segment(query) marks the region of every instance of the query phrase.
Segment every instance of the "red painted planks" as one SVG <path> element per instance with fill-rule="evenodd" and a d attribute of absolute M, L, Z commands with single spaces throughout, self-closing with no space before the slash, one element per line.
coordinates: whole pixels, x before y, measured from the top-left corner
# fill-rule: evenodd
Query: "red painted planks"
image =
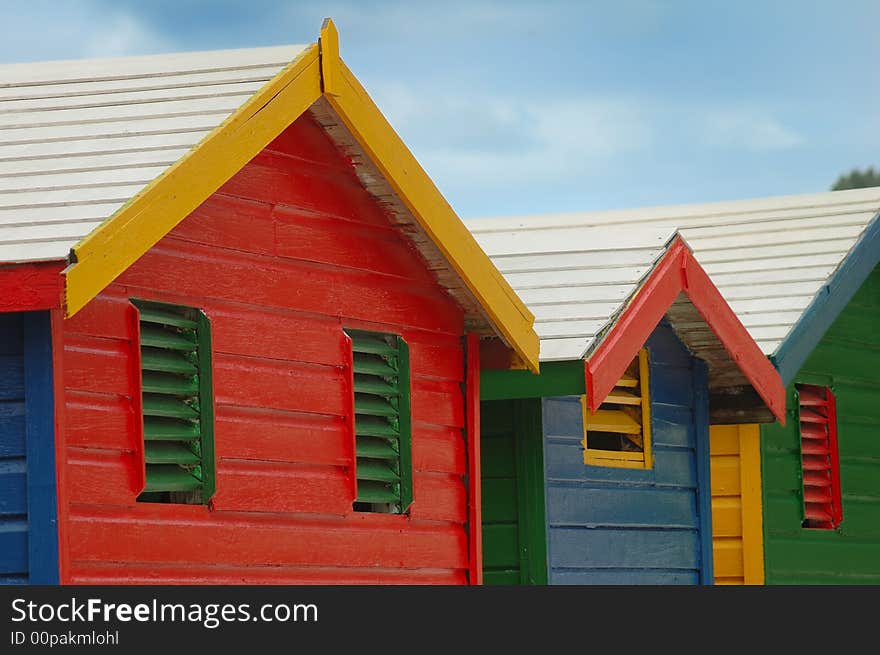
<path fill-rule="evenodd" d="M 131 347 L 131 342 L 108 339 L 100 339 L 81 337 L 70 337 L 65 342 L 65 385 L 67 389 L 74 390 L 125 395 L 130 394 L 131 388 L 128 372 Z"/>
<path fill-rule="evenodd" d="M 438 296 L 429 288 L 421 288 L 403 279 L 393 279 L 350 269 L 340 269 L 322 265 L 252 256 L 195 245 L 184 249 L 176 242 L 166 239 L 142 257 L 143 266 L 134 266 L 119 276 L 119 283 L 132 287 L 132 295 L 142 295 L 146 288 L 196 298 L 225 299 L 245 303 L 339 316 L 457 334 L 463 331 L 463 321 L 460 312 L 452 312 L 453 302 L 448 295 Z"/>
<path fill-rule="evenodd" d="M 77 574 L 70 582 L 77 584 L 193 584 L 220 585 L 267 584 L 286 585 L 383 584 L 404 585 L 452 585 L 467 584 L 466 573 L 460 569 L 415 569 L 397 570 L 389 568 L 324 567 L 304 566 L 276 566 L 254 567 L 228 565 L 218 566 L 207 564 L 170 565 L 161 563 L 141 564 L 120 563 L 108 564 L 88 562 L 77 562 Z"/>
<path fill-rule="evenodd" d="M 350 448 L 346 425 L 342 417 L 220 405 L 216 409 L 215 438 L 216 449 L 223 457 L 284 462 L 296 462 L 329 465 L 346 466 L 351 464 Z"/>
<path fill-rule="evenodd" d="M 474 585 L 483 585 L 482 554 L 482 524 L 480 426 L 480 337 L 470 332 L 466 337 L 465 348 L 467 376 L 465 389 L 466 427 L 468 470 L 468 518 L 469 526 L 474 526 L 469 531 L 469 555 L 470 559 L 469 582 Z"/>
<path fill-rule="evenodd" d="M 67 418 L 65 432 L 67 443 L 72 446 L 76 446 L 122 450 L 133 450 L 135 446 L 134 414 L 131 399 L 117 395 L 88 393 L 68 390 L 64 395 Z"/>
<path fill-rule="evenodd" d="M 271 204 L 214 194 L 185 220 L 178 224 L 169 234 L 167 238 L 187 241 L 255 253 L 270 255 L 275 254 L 275 235 Z"/>
<path fill-rule="evenodd" d="M 135 503 L 136 489 L 139 484 L 138 465 L 133 451 L 108 451 L 93 449 L 67 448 L 68 498 L 70 503 L 87 503 L 107 505 L 129 505 Z"/>
<path fill-rule="evenodd" d="M 303 215 L 278 209 L 275 214 L 278 243 L 277 255 L 287 258 L 336 265 L 371 272 L 404 277 L 410 281 L 428 285 L 433 284 L 433 276 L 424 265 L 414 247 L 395 230 L 371 228 L 349 222 Z"/>
<path fill-rule="evenodd" d="M 361 187 L 352 166 L 308 116 L 272 145 L 277 152 L 260 155 L 65 325 L 66 438 L 62 468 L 69 479 L 63 501 L 71 516 L 62 527 L 71 537 L 64 547 L 71 566 L 62 580 L 78 582 L 374 582 L 466 582 L 469 563 L 465 425 L 463 323 L 462 313 L 384 211 Z M 135 333 L 126 319 L 131 296 L 202 308 L 212 323 L 218 473 L 213 507 L 137 503 L 132 485 L 137 471 L 137 384 L 132 373 Z M 413 387 L 413 451 L 416 503 L 410 516 L 352 512 L 349 473 L 352 457 L 347 426 L 346 380 L 350 376 L 340 335 L 344 326 L 400 334 L 410 346 Z"/>
<path fill-rule="evenodd" d="M 414 501 L 411 508 L 410 514 L 413 520 L 424 520 L 451 521 L 457 523 L 467 523 L 467 493 L 461 476 L 436 473 L 416 472 L 414 476 Z"/>
<path fill-rule="evenodd" d="M 217 473 L 217 491 L 213 499 L 215 511 L 286 512 L 297 512 L 344 515 L 352 510 L 347 491 L 349 485 L 347 471 L 342 467 L 323 467 L 239 460 L 220 460 Z"/>
<path fill-rule="evenodd" d="M 341 368 L 319 365 L 294 363 L 276 360 L 263 360 L 220 354 L 216 354 L 214 360 L 214 376 L 215 404 L 220 404 L 325 414 L 344 415 L 343 382 L 344 373 Z"/>
<path fill-rule="evenodd" d="M 466 457 L 465 442 L 460 429 L 421 424 L 414 424 L 413 429 L 413 466 L 416 471 L 434 471 L 464 475 L 466 471 Z"/>
<path fill-rule="evenodd" d="M 61 272 L 66 266 L 66 262 L 48 262 L 44 263 L 5 265 L 0 268 L 0 312 L 47 310 L 61 307 L 63 283 Z"/>
<path fill-rule="evenodd" d="M 76 535 L 71 541 L 71 558 L 82 561 L 115 561 L 213 564 L 294 565 L 413 568 L 466 568 L 468 559 L 466 536 L 461 528 L 452 524 L 414 523 L 404 516 L 368 515 L 361 520 L 334 519 L 218 512 L 212 513 L 202 506 L 164 506 L 146 507 L 142 505 L 132 508 L 79 508 L 71 518 Z"/>

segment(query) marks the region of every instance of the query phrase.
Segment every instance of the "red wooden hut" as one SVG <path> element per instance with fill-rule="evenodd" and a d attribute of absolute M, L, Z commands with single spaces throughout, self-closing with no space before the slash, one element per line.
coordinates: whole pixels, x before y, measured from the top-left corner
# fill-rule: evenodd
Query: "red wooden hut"
<path fill-rule="evenodd" d="M 57 489 L 47 489 L 25 475 L 15 479 L 22 499 L 57 494 L 57 532 L 53 502 L 0 501 L 0 522 L 26 526 L 5 542 L 0 573 L 11 581 L 82 583 L 479 583 L 479 341 L 491 339 L 510 349 L 518 366 L 537 368 L 538 344 L 529 314 L 339 57 L 335 27 L 327 21 L 316 45 L 1 67 L 6 118 L 0 155 L 16 159 L 17 175 L 0 202 L 0 330 L 44 330 L 43 359 L 28 360 L 47 380 L 36 397 L 54 404 L 55 423 L 30 421 L 9 439 L 54 452 Z M 37 547 L 37 540 L 57 533 L 57 548 Z M 40 535 L 27 532 L 28 523 L 49 525 Z"/>

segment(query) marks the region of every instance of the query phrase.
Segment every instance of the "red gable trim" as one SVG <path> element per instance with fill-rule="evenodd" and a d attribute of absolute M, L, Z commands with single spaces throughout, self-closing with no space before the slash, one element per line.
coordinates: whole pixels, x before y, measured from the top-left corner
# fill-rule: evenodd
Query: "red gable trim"
<path fill-rule="evenodd" d="M 60 308 L 64 282 L 61 272 L 66 266 L 66 262 L 52 262 L 11 265 L 0 268 L 0 312 L 11 312 L 55 309 Z"/>
<path fill-rule="evenodd" d="M 586 388 L 591 411 L 595 411 L 612 389 L 680 292 L 685 293 L 770 410 L 784 426 L 785 420 L 785 390 L 779 374 L 751 337 L 693 255 L 681 237 L 677 237 L 600 344 L 585 363 Z"/>

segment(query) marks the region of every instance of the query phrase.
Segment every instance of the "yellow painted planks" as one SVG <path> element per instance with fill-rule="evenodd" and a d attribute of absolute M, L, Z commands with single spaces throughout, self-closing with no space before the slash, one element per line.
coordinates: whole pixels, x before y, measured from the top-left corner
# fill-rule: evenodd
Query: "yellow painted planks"
<path fill-rule="evenodd" d="M 710 426 L 711 479 L 713 522 L 713 549 L 716 584 L 763 584 L 764 578 L 761 490 L 760 429 L 757 425 Z"/>

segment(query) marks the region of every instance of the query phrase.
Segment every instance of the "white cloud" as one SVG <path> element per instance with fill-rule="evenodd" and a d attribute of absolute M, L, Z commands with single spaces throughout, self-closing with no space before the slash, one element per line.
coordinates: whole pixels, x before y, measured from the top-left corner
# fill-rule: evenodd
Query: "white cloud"
<path fill-rule="evenodd" d="M 393 84 L 379 86 L 373 95 L 380 107 L 431 174 L 453 188 L 494 187 L 529 184 L 555 184 L 573 181 L 620 158 L 649 148 L 654 140 L 654 132 L 640 102 L 634 99 L 581 97 L 555 99 L 484 96 L 452 97 L 411 90 Z"/>
<path fill-rule="evenodd" d="M 85 41 L 85 48 L 84 55 L 90 57 L 124 56 L 129 54 L 151 52 L 156 53 L 174 50 L 173 46 L 143 22 L 139 20 L 134 16 L 126 13 L 113 13 L 106 16 L 94 31 L 93 35 Z"/>
<path fill-rule="evenodd" d="M 27 60 L 47 60 L 165 52 L 177 49 L 175 45 L 130 12 L 119 9 L 108 9 L 89 2 L 70 3 L 48 2 L 44 0 L 34 0 L 27 4 L 11 8 L 6 20 L 15 28 L 5 31 L 0 43 L 0 63 Z"/>
<path fill-rule="evenodd" d="M 702 136 L 707 145 L 729 148 L 747 149 L 757 151 L 785 150 L 802 145 L 805 141 L 804 137 L 778 120 L 768 111 L 755 108 L 746 107 L 729 109 L 711 110 L 702 119 Z"/>

